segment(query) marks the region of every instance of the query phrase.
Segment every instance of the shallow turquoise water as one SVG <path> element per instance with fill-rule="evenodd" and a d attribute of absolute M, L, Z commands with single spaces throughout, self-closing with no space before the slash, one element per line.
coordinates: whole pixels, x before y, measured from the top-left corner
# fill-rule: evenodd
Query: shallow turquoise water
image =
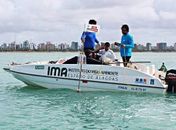
<path fill-rule="evenodd" d="M 0 53 L 0 126 L 0 130 L 21 130 L 25 129 L 40 130 L 82 130 L 86 129 L 111 130 L 176 130 L 176 95 L 164 95 L 146 94 L 122 92 L 85 92 L 77 93 L 76 91 L 64 89 L 50 89 L 36 88 L 31 86 L 27 86 L 13 77 L 2 69 L 7 64 L 13 61 L 17 62 L 21 62 L 49 60 L 56 60 L 62 57 L 68 57 L 78 54 L 76 53 Z M 176 69 L 176 53 L 134 53 L 133 60 L 150 60 L 158 69 L 163 61 L 169 69 L 174 68 Z"/>

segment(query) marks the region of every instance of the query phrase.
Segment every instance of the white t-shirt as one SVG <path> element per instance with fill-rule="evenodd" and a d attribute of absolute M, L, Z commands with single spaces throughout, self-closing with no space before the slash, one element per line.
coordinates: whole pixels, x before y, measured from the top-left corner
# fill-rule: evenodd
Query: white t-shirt
<path fill-rule="evenodd" d="M 101 60 L 106 59 L 104 58 L 108 59 L 107 58 L 111 60 L 111 61 L 115 61 L 116 57 L 113 51 L 109 49 L 110 50 L 105 51 L 105 49 L 101 49 L 103 50 L 100 50 L 98 54 L 101 56 L 100 59 Z"/>

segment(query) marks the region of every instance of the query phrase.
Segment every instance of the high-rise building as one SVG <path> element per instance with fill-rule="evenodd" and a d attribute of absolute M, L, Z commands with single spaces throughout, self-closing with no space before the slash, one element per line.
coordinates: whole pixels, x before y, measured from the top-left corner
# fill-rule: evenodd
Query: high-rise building
<path fill-rule="evenodd" d="M 35 43 L 30 43 L 30 50 L 36 50 L 37 48 Z"/>
<path fill-rule="evenodd" d="M 71 50 L 76 51 L 78 51 L 78 42 L 72 42 L 71 45 Z"/>
<path fill-rule="evenodd" d="M 145 46 L 144 46 L 140 44 L 137 45 L 137 50 L 140 51 L 144 51 L 145 50 Z"/>
<path fill-rule="evenodd" d="M 6 43 L 3 43 L 1 46 L 2 49 L 5 50 L 6 50 L 8 46 L 7 45 Z"/>
<path fill-rule="evenodd" d="M 158 50 L 163 51 L 167 50 L 167 43 L 163 42 L 159 43 L 157 43 L 157 46 Z"/>
<path fill-rule="evenodd" d="M 19 51 L 21 50 L 21 48 L 20 44 L 16 44 L 16 50 Z"/>
<path fill-rule="evenodd" d="M 15 41 L 11 43 L 8 45 L 9 50 L 14 51 L 16 50 L 16 42 Z"/>
<path fill-rule="evenodd" d="M 147 51 L 151 51 L 152 49 L 152 44 L 151 43 L 147 43 L 146 46 Z"/>
<path fill-rule="evenodd" d="M 174 45 L 174 49 L 176 52 L 176 42 Z"/>
<path fill-rule="evenodd" d="M 62 51 L 67 50 L 69 47 L 70 46 L 66 43 L 62 43 L 58 45 L 58 49 Z"/>
<path fill-rule="evenodd" d="M 23 42 L 22 45 L 22 49 L 25 50 L 30 50 L 30 44 L 28 40 L 27 40 Z"/>
<path fill-rule="evenodd" d="M 41 51 L 46 51 L 46 44 L 45 43 L 41 43 L 39 44 L 38 45 L 38 50 Z"/>
<path fill-rule="evenodd" d="M 49 51 L 54 51 L 55 49 L 55 45 L 50 42 L 47 42 L 46 45 L 46 50 Z"/>

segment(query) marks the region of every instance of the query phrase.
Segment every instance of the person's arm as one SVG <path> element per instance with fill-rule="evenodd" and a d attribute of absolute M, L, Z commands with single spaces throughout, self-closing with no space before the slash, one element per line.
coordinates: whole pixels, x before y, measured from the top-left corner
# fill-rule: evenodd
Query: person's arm
<path fill-rule="evenodd" d="M 85 43 L 85 41 L 86 35 L 84 31 L 81 36 L 81 42 L 84 43 Z"/>
<path fill-rule="evenodd" d="M 121 43 L 115 42 L 114 45 L 118 45 L 116 46 L 124 48 L 126 47 L 126 45 Z"/>
<path fill-rule="evenodd" d="M 94 34 L 94 38 L 96 43 L 100 46 L 99 41 L 96 36 L 96 34 Z"/>
<path fill-rule="evenodd" d="M 95 32 L 94 35 L 95 42 L 99 44 L 99 40 L 97 38 Z"/>
<path fill-rule="evenodd" d="M 111 50 L 110 49 L 112 60 L 115 61 L 116 57 L 115 53 Z"/>
<path fill-rule="evenodd" d="M 99 43 L 99 42 L 95 36 L 95 41 L 98 45 Z"/>
<path fill-rule="evenodd" d="M 114 45 L 119 46 L 121 45 L 121 43 L 115 42 L 114 41 Z"/>
<path fill-rule="evenodd" d="M 105 46 L 101 46 L 97 48 L 94 52 L 95 53 L 99 53 L 99 51 L 100 51 L 105 48 L 103 47 Z"/>

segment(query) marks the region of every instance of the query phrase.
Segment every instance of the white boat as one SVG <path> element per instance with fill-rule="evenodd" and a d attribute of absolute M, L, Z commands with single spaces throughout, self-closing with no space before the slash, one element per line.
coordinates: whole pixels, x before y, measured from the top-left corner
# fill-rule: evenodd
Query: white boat
<path fill-rule="evenodd" d="M 12 64 L 3 69 L 9 72 L 17 79 L 23 82 L 28 85 L 32 85 L 37 86 L 48 88 L 67 88 L 75 90 L 79 87 L 80 91 L 92 91 L 96 90 L 103 91 L 129 91 L 133 92 L 154 93 L 165 93 L 168 91 L 175 91 L 176 85 L 175 79 L 173 81 L 168 78 L 167 82 L 165 77 L 166 73 L 161 71 L 156 70 L 154 67 L 149 67 L 142 64 L 136 63 L 128 63 L 128 67 L 123 67 L 123 63 L 118 62 L 107 65 L 83 64 L 78 63 L 74 64 L 64 64 L 60 62 L 55 63 L 47 62 L 34 62 L 23 64 Z M 170 86 L 170 90 L 169 89 L 168 84 L 175 84 Z M 172 72 L 172 77 L 176 77 Z"/>

